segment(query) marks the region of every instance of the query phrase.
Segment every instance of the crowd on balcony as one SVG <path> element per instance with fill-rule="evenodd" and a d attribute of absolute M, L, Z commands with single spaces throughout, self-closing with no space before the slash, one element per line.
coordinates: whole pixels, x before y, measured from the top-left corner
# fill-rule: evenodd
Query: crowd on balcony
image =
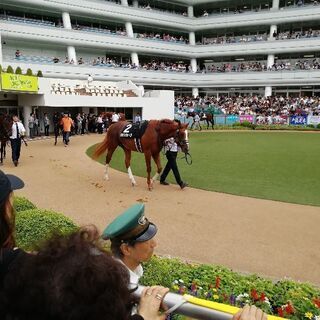
<path fill-rule="evenodd" d="M 180 96 L 175 99 L 176 114 L 183 114 L 186 116 L 189 111 L 201 110 L 205 111 L 209 105 L 213 106 L 219 110 L 223 115 L 254 115 L 259 116 L 277 115 L 281 116 L 300 115 L 320 115 L 320 97 L 315 96 L 309 97 L 295 97 L 273 96 L 268 97 L 256 96 L 236 96 L 228 97 L 223 95 L 218 97 L 214 96 L 209 96 L 193 98 L 188 96 Z"/>
<path fill-rule="evenodd" d="M 126 36 L 127 34 L 124 28 L 120 27 L 112 29 L 111 29 L 107 26 L 94 27 L 92 26 L 86 26 L 77 24 L 73 24 L 72 27 L 74 30 L 78 30 L 91 32 L 104 33 L 115 35 Z"/>
<path fill-rule="evenodd" d="M 268 41 L 268 35 L 266 31 L 265 33 L 261 34 L 256 34 L 237 36 L 230 36 L 224 35 L 226 36 L 208 37 L 204 37 L 196 44 L 203 45 L 222 44 L 239 43 L 243 43 L 261 41 Z M 320 37 L 320 30 L 318 29 L 314 30 L 311 28 L 307 30 L 295 31 L 274 32 L 272 35 L 273 39 L 280 40 L 296 39 L 309 38 Z"/>
<path fill-rule="evenodd" d="M 278 61 L 268 68 L 266 62 L 255 61 L 251 62 L 244 62 L 236 64 L 229 63 L 225 63 L 218 65 L 213 64 L 203 68 L 202 71 L 204 73 L 216 72 L 220 73 L 229 72 L 263 71 L 272 71 L 295 70 L 303 70 L 320 69 L 320 58 L 316 58 L 311 60 L 302 60 L 304 59 L 297 60 L 292 64 L 289 60 L 285 61 Z"/>
<path fill-rule="evenodd" d="M 277 40 L 297 39 L 304 38 L 308 38 L 319 37 L 320 35 L 320 30 L 318 29 L 314 30 L 311 28 L 307 30 L 297 31 L 292 31 L 278 32 L 280 33 L 275 32 L 273 33 L 273 37 Z"/>
<path fill-rule="evenodd" d="M 92 64 L 98 66 L 96 65 L 102 66 L 117 67 L 133 69 L 150 70 L 155 71 L 188 72 L 190 71 L 190 65 L 183 62 L 177 62 L 159 61 L 153 60 L 149 62 L 143 62 L 137 65 L 128 61 L 122 62 L 114 58 L 108 58 L 101 57 L 103 58 L 97 57 L 99 58 L 94 59 Z"/>
<path fill-rule="evenodd" d="M 272 7 L 266 3 L 265 6 L 256 6 L 249 8 L 251 7 L 246 6 L 231 8 L 225 8 L 218 10 L 218 9 L 211 12 L 207 10 L 203 10 L 202 14 L 199 14 L 198 17 L 207 17 L 211 15 L 222 14 L 240 14 L 250 12 L 258 12 L 264 10 L 268 10 Z M 292 1 L 292 5 L 288 5 L 285 7 L 298 7 L 296 8 L 313 5 L 315 6 L 319 5 L 319 1 L 317 0 L 295 0 L 297 1 Z M 280 10 L 285 8 L 281 7 Z"/>
<path fill-rule="evenodd" d="M 197 44 L 207 45 L 218 44 L 219 44 L 242 43 L 260 41 L 266 41 L 268 38 L 268 37 L 267 33 L 262 34 L 249 35 L 235 36 L 229 36 L 207 37 L 203 37 L 201 41 L 197 42 Z"/>
<path fill-rule="evenodd" d="M 155 60 L 141 62 L 139 65 L 130 62 L 130 59 L 126 58 L 122 59 L 109 57 L 99 57 L 86 61 L 80 56 L 76 62 L 67 56 L 63 59 L 56 57 L 50 58 L 43 56 L 33 56 L 23 55 L 21 51 L 17 49 L 14 55 L 14 59 L 28 62 L 51 63 L 59 64 L 58 63 L 73 65 L 83 65 L 102 66 L 117 68 L 137 69 L 159 71 L 182 72 L 191 72 L 192 70 L 190 64 L 183 61 L 176 62 Z M 214 64 L 203 64 L 201 68 L 197 71 L 200 73 L 215 73 L 238 72 L 251 72 L 272 71 L 295 70 L 320 70 L 320 58 L 312 58 L 314 59 L 282 60 L 276 61 L 272 66 L 268 67 L 266 61 L 247 61 L 236 63 L 232 62 L 221 63 L 220 65 Z"/>
<path fill-rule="evenodd" d="M 185 16 L 187 16 L 187 12 L 185 11 L 180 12 L 182 11 L 169 10 L 155 7 L 156 6 L 151 6 L 150 3 L 145 4 L 147 5 L 139 5 L 139 8 L 144 9 L 149 11 L 154 10 L 171 14 L 179 14 Z"/>
<path fill-rule="evenodd" d="M 165 41 L 178 43 L 187 44 L 189 43 L 188 39 L 184 38 L 181 34 L 181 36 L 176 36 L 164 33 L 163 34 L 159 33 L 155 33 L 151 32 L 153 33 L 138 33 L 136 34 L 136 38 L 144 39 L 159 40 Z"/>

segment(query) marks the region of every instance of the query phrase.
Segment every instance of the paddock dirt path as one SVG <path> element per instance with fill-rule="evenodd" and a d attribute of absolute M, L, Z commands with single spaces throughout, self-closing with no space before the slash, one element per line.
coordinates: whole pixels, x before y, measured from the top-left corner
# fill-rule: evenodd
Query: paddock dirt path
<path fill-rule="evenodd" d="M 72 137 L 70 146 L 65 148 L 60 140 L 57 146 L 53 146 L 53 139 L 30 142 L 27 148 L 23 147 L 19 167 L 14 167 L 8 157 L 1 169 L 9 173 L 14 173 L 23 178 L 26 184 L 25 188 L 15 194 L 26 196 L 38 206 L 62 212 L 81 225 L 92 223 L 98 226 L 101 231 L 115 217 L 137 201 L 145 201 L 147 217 L 159 226 L 157 254 L 182 258 L 191 261 L 220 264 L 242 272 L 252 272 L 275 278 L 289 277 L 296 280 L 309 281 L 320 286 L 320 207 L 305 206 L 236 196 L 188 188 L 181 191 L 176 185 L 162 186 L 157 182 L 152 192 L 147 190 L 145 179 L 137 177 L 138 187 L 131 187 L 127 174 L 110 169 L 110 181 L 103 181 L 104 167 L 86 156 L 85 151 L 90 145 L 102 141 L 103 136 L 93 135 L 79 137 Z"/>

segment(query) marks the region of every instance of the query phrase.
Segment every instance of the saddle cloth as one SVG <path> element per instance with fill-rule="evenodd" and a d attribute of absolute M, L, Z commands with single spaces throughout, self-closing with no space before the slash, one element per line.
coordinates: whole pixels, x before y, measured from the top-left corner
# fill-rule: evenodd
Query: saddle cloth
<path fill-rule="evenodd" d="M 148 125 L 148 121 L 144 121 L 135 124 L 129 123 L 125 126 L 120 134 L 120 137 L 123 138 L 129 138 L 140 139 L 143 135 Z"/>

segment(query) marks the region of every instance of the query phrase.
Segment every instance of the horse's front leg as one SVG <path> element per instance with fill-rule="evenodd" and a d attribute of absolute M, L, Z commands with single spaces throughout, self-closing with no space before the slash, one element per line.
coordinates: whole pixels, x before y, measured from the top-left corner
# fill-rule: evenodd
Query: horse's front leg
<path fill-rule="evenodd" d="M 138 185 L 137 184 L 132 173 L 131 166 L 130 168 L 131 156 L 131 151 L 129 150 L 124 150 L 125 154 L 125 164 L 128 172 L 129 178 L 131 181 L 132 186 Z"/>
<path fill-rule="evenodd" d="M 147 153 L 145 153 L 145 159 L 147 171 L 147 179 L 148 189 L 151 191 L 153 188 L 153 181 L 152 181 L 150 176 L 151 172 L 151 153 L 149 152 Z"/>
<path fill-rule="evenodd" d="M 158 180 L 160 173 L 161 175 L 162 169 L 160 159 L 160 153 L 159 153 L 152 155 L 152 156 L 156 164 L 157 168 L 157 172 L 152 179 L 152 183 L 157 180 Z"/>

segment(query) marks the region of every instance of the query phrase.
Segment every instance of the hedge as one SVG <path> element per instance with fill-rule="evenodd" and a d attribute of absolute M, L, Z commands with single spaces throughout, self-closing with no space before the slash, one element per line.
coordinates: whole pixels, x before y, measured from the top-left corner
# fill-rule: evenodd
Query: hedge
<path fill-rule="evenodd" d="M 25 250 L 30 251 L 34 250 L 44 241 L 50 238 L 53 233 L 66 234 L 76 231 L 78 228 L 74 222 L 70 219 L 59 213 L 53 211 L 41 209 L 30 209 L 32 210 L 21 211 L 16 217 L 16 238 L 17 246 Z"/>
<path fill-rule="evenodd" d="M 171 288 L 171 291 L 182 294 L 186 293 L 194 295 L 198 297 L 214 301 L 241 307 L 246 303 L 253 304 L 261 308 L 267 313 L 294 320 L 309 319 L 316 320 L 320 319 L 320 289 L 308 283 L 300 283 L 285 279 L 275 282 L 269 279 L 265 279 L 253 274 L 249 275 L 243 275 L 221 266 L 185 263 L 177 259 L 173 259 L 154 257 L 150 261 L 144 265 L 145 271 L 141 282 L 145 285 L 154 285 L 159 284 Z"/>
<path fill-rule="evenodd" d="M 15 210 L 17 213 L 23 211 L 32 209 L 36 209 L 36 207 L 31 201 L 24 197 L 14 197 L 14 201 L 13 205 Z"/>

